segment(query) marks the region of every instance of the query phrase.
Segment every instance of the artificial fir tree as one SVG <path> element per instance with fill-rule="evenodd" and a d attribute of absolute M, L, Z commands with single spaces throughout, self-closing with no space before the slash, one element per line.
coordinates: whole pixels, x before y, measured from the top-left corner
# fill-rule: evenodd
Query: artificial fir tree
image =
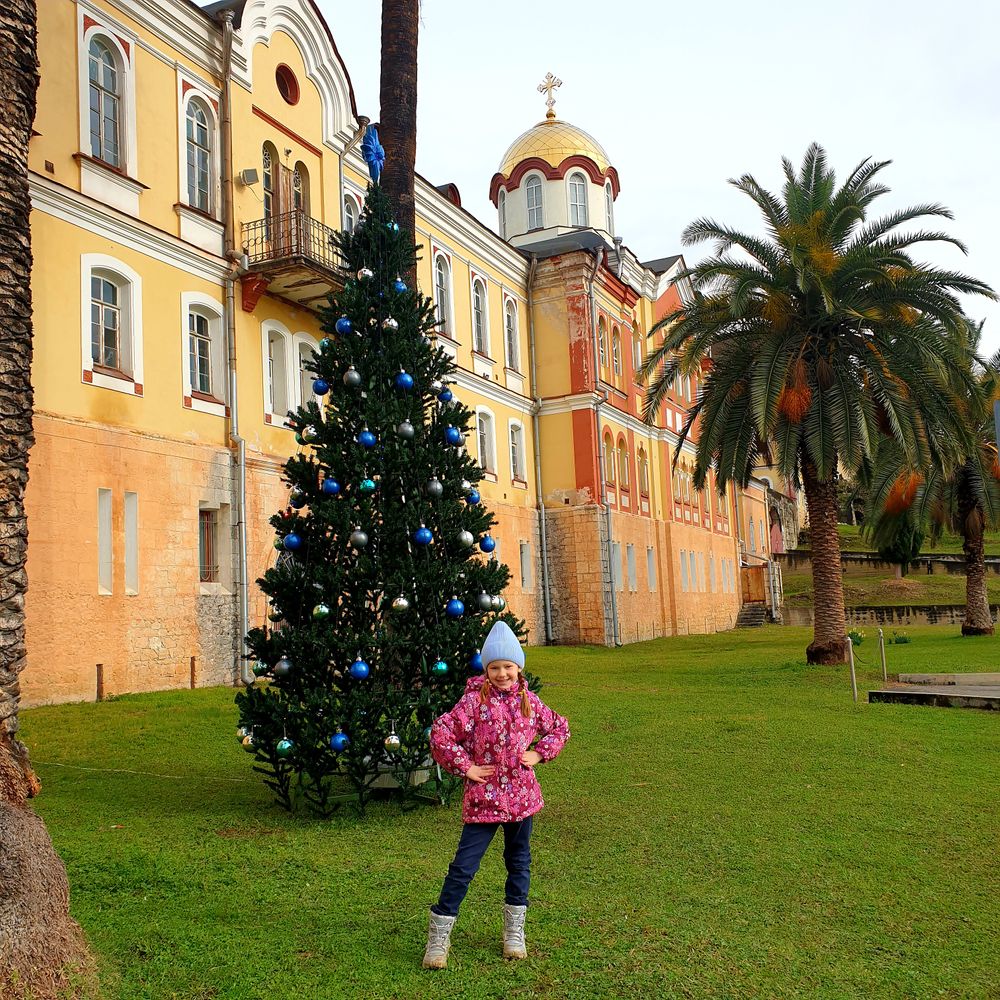
<path fill-rule="evenodd" d="M 301 799 L 321 815 L 331 811 L 346 778 L 363 804 L 377 776 L 389 769 L 403 789 L 427 765 L 429 726 L 460 697 L 469 675 L 484 668 L 478 654 L 484 636 L 505 607 L 501 594 L 509 578 L 507 567 L 488 555 L 496 546 L 488 530 L 496 522 L 477 492 L 483 471 L 463 447 L 472 414 L 450 388 L 453 362 L 428 339 L 436 326 L 432 303 L 404 282 L 416 257 L 391 216 L 387 199 L 377 184 L 371 185 L 359 225 L 339 240 L 344 263 L 344 289 L 323 313 L 324 338 L 312 363 L 315 397 L 288 417 L 302 449 L 285 464 L 284 476 L 290 488 L 289 508 L 271 518 L 281 556 L 258 583 L 269 599 L 270 624 L 250 631 L 246 641 L 260 682 L 238 694 L 240 737 L 281 803 L 290 809 Z M 524 623 L 503 615 L 521 633 Z"/>

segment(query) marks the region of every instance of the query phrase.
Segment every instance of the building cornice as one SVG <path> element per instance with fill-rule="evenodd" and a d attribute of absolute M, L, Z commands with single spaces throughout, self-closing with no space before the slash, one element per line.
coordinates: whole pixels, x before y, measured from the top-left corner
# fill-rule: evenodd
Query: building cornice
<path fill-rule="evenodd" d="M 514 409 L 523 415 L 530 416 L 533 411 L 534 403 L 530 398 L 515 392 L 488 379 L 478 376 L 464 368 L 457 367 L 453 375 L 455 385 L 461 390 L 475 393 L 498 404 Z"/>
<path fill-rule="evenodd" d="M 222 259 L 202 251 L 172 235 L 141 222 L 75 191 L 32 172 L 28 175 L 32 209 L 63 221 L 132 250 L 206 280 L 222 283 L 228 270 Z"/>

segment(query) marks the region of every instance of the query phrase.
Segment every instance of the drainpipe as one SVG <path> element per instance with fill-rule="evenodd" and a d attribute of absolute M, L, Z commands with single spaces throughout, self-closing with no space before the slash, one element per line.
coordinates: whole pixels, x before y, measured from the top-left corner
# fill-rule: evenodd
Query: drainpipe
<path fill-rule="evenodd" d="M 615 248 L 616 260 L 616 277 L 621 280 L 624 266 L 624 260 L 622 252 L 623 238 L 617 235 L 613 240 Z"/>
<path fill-rule="evenodd" d="M 547 547 L 547 535 L 546 514 L 542 489 L 541 460 L 539 417 L 542 400 L 537 387 L 537 373 L 533 316 L 533 283 L 537 265 L 537 256 L 531 252 L 527 282 L 528 343 L 529 349 L 531 386 L 534 394 L 532 420 L 533 425 L 534 463 L 537 508 L 539 517 L 541 554 L 543 605 L 543 616 L 546 644 L 551 645 L 553 641 L 551 614 L 549 573 Z"/>
<path fill-rule="evenodd" d="M 255 680 L 248 661 L 242 655 L 245 637 L 249 629 L 249 593 L 246 510 L 246 444 L 239 431 L 238 389 L 236 339 L 235 287 L 240 255 L 236 250 L 233 185 L 232 116 L 231 102 L 233 26 L 234 10 L 222 11 L 223 41 L 222 143 L 224 250 L 230 268 L 225 278 L 225 301 L 224 305 L 229 381 L 229 444 L 233 450 L 236 469 L 236 482 L 233 489 L 238 531 L 238 620 L 239 635 L 234 673 L 238 672 L 240 681 L 247 686 Z"/>
<path fill-rule="evenodd" d="M 366 128 L 370 123 L 370 118 L 366 116 L 357 116 L 358 127 L 355 133 L 345 144 L 338 161 L 339 191 L 341 196 L 339 210 L 339 215 L 341 219 L 341 226 L 343 229 L 343 208 L 345 191 L 344 182 L 344 163 L 350 151 L 355 147 L 362 137 Z"/>
<path fill-rule="evenodd" d="M 613 640 L 616 647 L 621 645 L 616 592 L 614 582 L 612 520 L 610 504 L 606 494 L 607 471 L 601 434 L 601 408 L 609 399 L 608 393 L 604 389 L 603 396 L 595 402 L 594 407 L 601 493 L 603 498 L 604 514 L 606 525 L 606 540 L 608 571 L 607 583 L 610 595 L 613 621 Z M 595 250 L 593 268 L 588 277 L 588 294 L 590 306 L 595 392 L 599 381 L 599 363 L 598 322 L 594 282 L 604 254 L 604 249 Z"/>

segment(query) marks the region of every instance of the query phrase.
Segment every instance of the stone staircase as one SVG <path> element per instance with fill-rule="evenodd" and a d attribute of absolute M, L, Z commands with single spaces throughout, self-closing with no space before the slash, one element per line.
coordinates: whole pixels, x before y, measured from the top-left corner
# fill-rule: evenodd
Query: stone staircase
<path fill-rule="evenodd" d="M 768 621 L 767 607 L 761 603 L 744 604 L 740 610 L 736 623 L 736 628 L 748 628 L 762 626 Z"/>

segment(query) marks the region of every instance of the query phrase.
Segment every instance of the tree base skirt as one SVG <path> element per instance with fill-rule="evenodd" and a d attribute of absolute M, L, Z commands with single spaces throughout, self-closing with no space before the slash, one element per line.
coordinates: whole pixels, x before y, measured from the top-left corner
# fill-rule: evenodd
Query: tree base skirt
<path fill-rule="evenodd" d="M 827 642 L 815 641 L 808 646 L 806 652 L 808 665 L 830 665 L 841 664 L 846 661 L 846 640 L 840 639 Z"/>
<path fill-rule="evenodd" d="M 962 636 L 990 636 L 994 635 L 995 630 L 992 624 L 988 627 L 976 626 L 964 622 L 961 629 Z"/>

